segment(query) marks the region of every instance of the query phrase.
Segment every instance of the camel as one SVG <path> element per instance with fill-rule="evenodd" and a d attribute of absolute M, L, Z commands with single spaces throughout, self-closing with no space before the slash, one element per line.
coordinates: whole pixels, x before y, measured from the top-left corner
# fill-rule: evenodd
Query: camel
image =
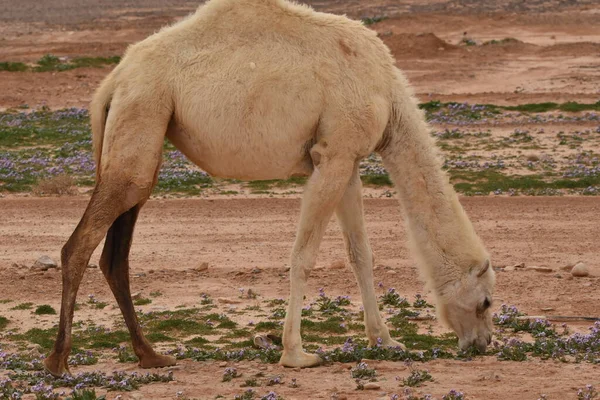
<path fill-rule="evenodd" d="M 131 336 L 132 345 L 142 368 L 174 366 L 175 358 L 157 353 L 145 338 L 136 316 L 130 295 L 128 258 L 136 219 L 156 184 L 165 137 L 194 163 L 212 176 L 245 180 L 282 179 L 297 175 L 309 176 L 301 201 L 300 219 L 290 261 L 290 291 L 282 338 L 283 348 L 279 364 L 288 367 L 313 367 L 323 362 L 318 355 L 303 351 L 300 328 L 302 305 L 309 273 L 315 262 L 324 230 L 335 212 L 342 230 L 348 259 L 359 286 L 364 310 L 365 330 L 370 344 L 405 348 L 392 337 L 379 312 L 373 281 L 374 257 L 366 234 L 359 171 L 359 160 L 377 151 L 396 187 L 408 233 L 409 243 L 424 280 L 434 294 L 438 317 L 458 335 L 460 348 L 474 346 L 484 351 L 491 339 L 491 301 L 495 277 L 487 250 L 476 233 L 442 167 L 435 142 L 412 90 L 385 43 L 359 21 L 321 12 L 284 0 L 209 0 L 194 13 L 129 47 L 121 61 L 96 90 L 90 107 L 96 170 L 96 185 L 81 220 L 62 249 L 62 298 L 57 339 L 43 365 L 55 377 L 67 373 L 75 299 L 84 271 L 95 248 L 106 238 L 99 265 L 118 303 Z"/>

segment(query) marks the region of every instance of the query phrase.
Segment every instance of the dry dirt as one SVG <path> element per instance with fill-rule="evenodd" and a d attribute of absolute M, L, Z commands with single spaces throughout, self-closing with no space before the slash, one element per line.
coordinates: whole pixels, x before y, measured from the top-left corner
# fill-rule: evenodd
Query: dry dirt
<path fill-rule="evenodd" d="M 241 308 L 264 299 L 286 298 L 288 290 L 286 267 L 299 209 L 300 199 L 152 199 L 141 214 L 131 255 L 133 292 L 149 293 L 158 290 L 164 293 L 150 305 L 139 307 L 145 311 L 173 309 L 177 306 L 198 304 L 199 293 L 205 292 L 213 298 L 238 299 L 238 288 L 251 288 L 259 294 L 258 300 L 244 300 L 235 306 Z M 498 272 L 495 306 L 508 302 L 531 315 L 545 314 L 541 309 L 552 308 L 552 315 L 600 315 L 596 289 L 600 281 L 600 245 L 597 239 L 597 217 L 600 212 L 600 199 L 588 197 L 563 198 L 461 198 L 462 202 L 493 256 L 494 266 L 520 264 L 554 267 L 555 273 L 523 272 Z M 86 204 L 87 197 L 49 198 L 9 198 L 0 199 L 0 266 L 1 298 L 14 299 L 13 304 L 0 304 L 0 314 L 11 316 L 9 308 L 17 303 L 29 301 L 59 306 L 60 272 L 33 273 L 26 269 L 10 267 L 12 263 L 30 265 L 41 253 L 59 259 L 60 249 L 76 224 Z M 536 399 L 541 392 L 553 399 L 568 398 L 587 383 L 598 383 L 598 367 L 588 364 L 563 364 L 551 361 L 501 362 L 490 356 L 467 362 L 437 360 L 425 365 L 436 380 L 419 390 L 439 397 L 451 388 L 461 389 L 471 399 Z M 394 199 L 370 199 L 365 201 L 368 230 L 376 258 L 375 280 L 408 296 L 424 292 L 415 267 L 404 245 L 405 240 L 398 204 Z M 345 367 L 336 365 L 298 372 L 270 365 L 268 372 L 282 374 L 287 382 L 296 377 L 301 388 L 274 388 L 287 399 L 327 399 L 337 390 L 349 399 L 368 399 L 402 391 L 394 377 L 408 375 L 403 363 L 379 362 L 373 364 L 383 377 L 381 390 L 376 392 L 358 392 Z M 176 383 L 143 385 L 141 392 L 148 399 L 173 398 L 180 389 L 189 397 L 208 399 L 218 394 L 229 396 L 243 392 L 237 384 L 220 383 L 223 368 L 216 363 L 183 361 L 175 372 Z M 323 242 L 317 265 L 310 278 L 307 298 L 315 298 L 321 286 L 330 296 L 349 295 L 357 306 L 359 295 L 350 271 L 329 268 L 333 261 L 345 258 L 339 227 L 332 221 Z M 99 270 L 88 270 L 80 291 L 79 301 L 84 302 L 89 294 L 115 304 Z M 107 311 L 78 310 L 75 321 L 93 320 L 100 324 L 119 319 L 118 310 L 108 306 Z M 592 277 L 571 279 L 559 268 L 583 259 L 592 267 Z M 23 331 L 35 325 L 49 327 L 56 323 L 56 316 L 32 316 L 31 312 L 23 312 L 18 328 Z M 91 369 L 135 369 L 135 365 L 104 362 L 92 367 L 75 367 L 75 372 Z M 254 362 L 229 363 L 248 374 L 259 369 Z M 200 274 L 190 271 L 204 262 L 210 263 L 208 272 Z M 585 323 L 573 328 L 585 331 Z M 91 260 L 97 263 L 98 250 Z M 251 271 L 257 267 L 262 271 L 258 274 Z"/>

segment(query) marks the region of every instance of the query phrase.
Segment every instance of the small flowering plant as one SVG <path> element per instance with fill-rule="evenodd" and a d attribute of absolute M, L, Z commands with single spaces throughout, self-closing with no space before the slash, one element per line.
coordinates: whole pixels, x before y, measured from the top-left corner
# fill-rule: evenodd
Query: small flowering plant
<path fill-rule="evenodd" d="M 361 362 L 351 369 L 351 374 L 352 378 L 359 379 L 376 380 L 374 379 L 377 375 L 376 369 L 370 368 L 366 362 Z"/>
<path fill-rule="evenodd" d="M 588 384 L 584 389 L 579 389 L 577 393 L 577 399 L 580 400 L 590 400 L 595 399 L 599 397 L 598 393 L 594 387 L 592 385 Z"/>
<path fill-rule="evenodd" d="M 240 376 L 238 373 L 237 369 L 232 367 L 227 367 L 224 371 L 222 379 L 223 382 L 228 382 L 237 377 Z"/>
<path fill-rule="evenodd" d="M 433 381 L 433 377 L 429 373 L 428 371 L 415 369 L 411 360 L 408 360 L 404 363 L 410 368 L 410 373 L 408 377 L 402 379 L 402 386 L 406 386 L 413 387 L 421 386 L 424 382 L 429 381 Z"/>
<path fill-rule="evenodd" d="M 390 288 L 385 294 L 381 296 L 381 300 L 383 304 L 398 308 L 405 308 L 411 306 L 407 299 L 401 296 L 396 292 L 394 288 Z"/>

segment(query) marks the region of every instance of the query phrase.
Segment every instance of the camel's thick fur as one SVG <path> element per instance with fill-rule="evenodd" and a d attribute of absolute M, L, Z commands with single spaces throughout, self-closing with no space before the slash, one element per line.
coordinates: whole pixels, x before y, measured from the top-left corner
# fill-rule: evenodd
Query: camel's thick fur
<path fill-rule="evenodd" d="M 298 174 L 310 174 L 302 202 L 301 217 L 291 256 L 291 290 L 283 335 L 282 365 L 304 367 L 319 364 L 319 356 L 303 352 L 300 333 L 301 308 L 308 275 L 314 264 L 325 227 L 335 211 L 342 228 L 349 259 L 361 291 L 365 314 L 366 335 L 373 345 L 379 337 L 387 346 L 402 346 L 391 338 L 378 310 L 373 284 L 373 257 L 365 230 L 358 164 L 362 158 L 377 150 L 397 187 L 414 249 L 425 278 L 436 295 L 439 314 L 459 336 L 461 348 L 473 344 L 485 349 L 491 335 L 489 304 L 495 279 L 485 249 L 475 233 L 441 167 L 434 143 L 406 80 L 395 66 L 389 51 L 372 30 L 344 17 L 321 13 L 281 0 L 211 0 L 188 18 L 130 47 L 120 64 L 107 76 L 93 99 L 91 110 L 97 172 L 97 185 L 85 213 L 62 251 L 63 293 L 58 336 L 53 351 L 45 361 L 46 369 L 57 376 L 68 370 L 74 302 L 88 259 L 103 238 L 107 238 L 100 264 L 121 309 L 132 337 L 133 346 L 142 367 L 174 365 L 175 359 L 155 353 L 139 327 L 131 300 L 128 278 L 128 254 L 136 218 L 156 182 L 164 135 L 195 163 L 214 176 L 247 179 L 285 178 Z"/>

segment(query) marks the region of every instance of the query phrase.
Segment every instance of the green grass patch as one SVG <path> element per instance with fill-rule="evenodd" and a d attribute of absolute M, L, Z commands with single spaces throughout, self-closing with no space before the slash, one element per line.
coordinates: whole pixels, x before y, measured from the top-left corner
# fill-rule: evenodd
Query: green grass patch
<path fill-rule="evenodd" d="M 17 341 L 25 341 L 37 344 L 45 350 L 51 349 L 53 345 L 58 331 L 57 328 L 43 329 L 33 328 L 22 334 L 13 335 L 11 338 Z"/>
<path fill-rule="evenodd" d="M 134 305 L 138 305 L 138 306 L 151 304 L 152 302 L 152 300 L 148 298 L 139 298 L 135 300 L 134 301 Z"/>
<path fill-rule="evenodd" d="M 361 19 L 361 21 L 363 24 L 368 26 L 371 25 L 375 24 L 384 20 L 388 18 L 385 16 L 375 16 L 373 17 L 366 17 Z"/>
<path fill-rule="evenodd" d="M 29 302 L 25 302 L 27 303 L 22 303 L 10 309 L 13 310 L 27 310 L 32 309 L 33 305 L 33 303 Z"/>
<path fill-rule="evenodd" d="M 388 174 L 367 174 L 361 176 L 361 181 L 362 179 L 363 184 L 367 185 L 378 186 L 392 186 L 393 184 Z"/>
<path fill-rule="evenodd" d="M 175 341 L 175 339 L 160 332 L 151 332 L 145 335 L 148 340 L 153 343 L 160 342 L 171 342 Z"/>
<path fill-rule="evenodd" d="M 258 323 L 254 326 L 255 331 L 277 331 L 282 329 L 282 328 L 277 322 L 271 321 L 262 321 Z"/>
<path fill-rule="evenodd" d="M 451 171 L 451 180 L 454 184 L 455 189 L 460 192 L 467 193 L 481 193 L 486 194 L 494 191 L 498 189 L 505 191 L 512 189 L 524 192 L 533 192 L 541 190 L 554 189 L 580 189 L 600 185 L 600 176 L 591 176 L 579 178 L 573 178 L 567 179 L 550 176 L 532 175 L 516 175 L 512 176 L 504 175 L 496 171 L 487 170 L 489 171 Z"/>
<path fill-rule="evenodd" d="M 23 72 L 28 70 L 29 68 L 27 65 L 21 62 L 0 62 L 0 71 L 17 72 Z"/>
<path fill-rule="evenodd" d="M 309 332 L 317 332 L 328 333 L 343 334 L 347 332 L 348 330 L 344 323 L 342 319 L 333 317 L 323 321 L 315 321 L 306 319 L 302 319 L 301 323 L 301 327 L 304 331 Z"/>
<path fill-rule="evenodd" d="M 0 304 L 6 304 L 11 302 L 14 300 L 8 299 L 2 299 L 4 300 L 0 300 Z"/>
<path fill-rule="evenodd" d="M 48 305 L 39 305 L 34 312 L 35 314 L 40 315 L 52 315 L 56 314 L 56 311 L 52 306 Z"/>
<path fill-rule="evenodd" d="M 211 342 L 210 341 L 201 336 L 197 336 L 187 341 L 184 343 L 191 345 L 198 346 L 202 346 L 207 344 Z"/>
<path fill-rule="evenodd" d="M 0 316 L 0 330 L 3 330 L 8 325 L 9 321 L 6 317 Z"/>
<path fill-rule="evenodd" d="M 121 59 L 119 56 L 107 57 L 79 57 L 64 61 L 63 61 L 57 56 L 51 54 L 47 54 L 37 61 L 37 65 L 32 68 L 32 71 L 36 72 L 61 71 L 65 71 L 79 68 L 90 67 L 99 68 L 107 65 L 118 64 Z"/>

